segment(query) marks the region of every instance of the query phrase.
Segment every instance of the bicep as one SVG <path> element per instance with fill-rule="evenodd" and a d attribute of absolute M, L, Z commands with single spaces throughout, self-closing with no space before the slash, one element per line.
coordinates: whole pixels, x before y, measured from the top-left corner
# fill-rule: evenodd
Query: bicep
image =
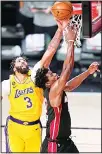
<path fill-rule="evenodd" d="M 72 91 L 72 87 L 70 85 L 66 84 L 64 88 L 64 91 L 68 92 Z"/>
<path fill-rule="evenodd" d="M 54 49 L 47 49 L 44 54 L 41 60 L 41 63 L 43 67 L 48 68 L 50 64 L 55 52 Z"/>
<path fill-rule="evenodd" d="M 64 91 L 69 92 L 74 90 L 76 86 L 75 87 L 75 82 L 73 82 L 74 80 L 72 78 L 71 80 L 67 82 L 65 86 Z"/>

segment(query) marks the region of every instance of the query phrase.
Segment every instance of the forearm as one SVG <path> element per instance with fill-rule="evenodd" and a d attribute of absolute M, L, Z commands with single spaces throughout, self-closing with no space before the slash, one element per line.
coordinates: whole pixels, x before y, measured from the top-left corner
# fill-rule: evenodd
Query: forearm
<path fill-rule="evenodd" d="M 64 74 L 61 74 L 58 84 L 58 88 L 56 88 L 57 95 L 58 93 L 59 95 L 62 91 L 63 89 L 64 91 L 66 83 L 70 76 L 73 66 L 72 67 L 72 62 L 70 62 L 67 68 L 63 73 Z M 59 87 L 59 85 L 60 85 L 60 86 Z"/>
<path fill-rule="evenodd" d="M 69 53 L 68 51 L 67 56 L 64 64 L 65 64 L 63 68 L 63 70 L 60 76 L 59 82 L 58 86 L 59 84 L 60 86 L 58 91 L 60 92 L 64 89 L 66 82 L 69 78 L 73 68 L 74 64 L 74 51 L 72 45 L 73 47 L 73 44 L 69 44 L 71 45 L 70 48 L 71 46 Z M 68 60 L 68 64 L 67 62 Z"/>
<path fill-rule="evenodd" d="M 74 65 L 74 42 L 69 42 L 68 45 L 66 58 L 63 65 L 62 73 L 69 70 L 69 68 L 71 69 L 70 70 L 71 72 Z M 70 67 L 68 68 L 69 65 Z"/>
<path fill-rule="evenodd" d="M 74 78 L 68 82 L 67 83 L 65 87 L 65 91 L 71 91 L 75 89 L 87 78 L 90 74 L 88 70 L 79 75 Z"/>
<path fill-rule="evenodd" d="M 47 67 L 49 66 L 54 55 L 60 43 L 62 36 L 62 30 L 60 30 L 59 27 L 55 34 L 48 47 L 46 52 L 44 54 L 41 60 L 42 66 Z"/>
<path fill-rule="evenodd" d="M 50 51 L 54 50 L 55 51 L 57 49 L 62 37 L 62 30 L 59 28 L 58 28 L 55 34 L 48 47 L 49 52 Z"/>

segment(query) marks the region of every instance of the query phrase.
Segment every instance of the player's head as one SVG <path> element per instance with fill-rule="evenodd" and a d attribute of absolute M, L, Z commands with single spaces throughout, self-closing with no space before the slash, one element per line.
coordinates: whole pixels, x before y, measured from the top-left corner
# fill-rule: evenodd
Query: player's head
<path fill-rule="evenodd" d="M 37 70 L 35 78 L 35 84 L 37 87 L 45 89 L 46 88 L 50 88 L 53 83 L 58 79 L 58 75 L 55 73 L 54 73 L 50 70 L 46 68 L 41 68 Z"/>
<path fill-rule="evenodd" d="M 27 74 L 29 71 L 29 69 L 28 64 L 26 58 L 19 56 L 21 57 L 16 57 L 16 58 L 12 60 L 11 64 L 11 68 L 14 75 L 16 72 L 23 74 Z"/>

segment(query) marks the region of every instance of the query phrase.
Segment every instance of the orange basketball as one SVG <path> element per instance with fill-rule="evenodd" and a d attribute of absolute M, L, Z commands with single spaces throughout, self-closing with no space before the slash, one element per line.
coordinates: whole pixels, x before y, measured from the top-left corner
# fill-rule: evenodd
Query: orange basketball
<path fill-rule="evenodd" d="M 66 19 L 70 19 L 71 15 L 72 17 L 73 7 L 71 2 L 55 2 L 51 9 L 51 11 L 53 15 L 56 19 L 62 20 Z"/>

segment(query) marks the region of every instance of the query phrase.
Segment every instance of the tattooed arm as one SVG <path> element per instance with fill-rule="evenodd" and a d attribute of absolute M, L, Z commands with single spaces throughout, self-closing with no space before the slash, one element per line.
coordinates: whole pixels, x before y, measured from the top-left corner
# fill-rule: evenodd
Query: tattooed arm
<path fill-rule="evenodd" d="M 48 47 L 40 61 L 36 63 L 32 70 L 31 76 L 32 80 L 33 80 L 36 74 L 36 72 L 39 68 L 43 67 L 48 68 L 55 53 L 57 49 L 59 44 L 60 44 L 60 39 L 61 41 L 63 31 L 67 25 L 68 24 L 68 20 L 58 21 L 57 19 L 56 21 L 58 25 L 58 28 L 55 34 Z"/>
<path fill-rule="evenodd" d="M 49 45 L 42 58 L 40 62 L 41 62 L 41 66 L 44 67 L 48 68 L 55 53 L 59 45 L 60 41 L 62 37 L 62 29 L 60 29 L 59 26 L 54 36 Z"/>
<path fill-rule="evenodd" d="M 68 20 L 66 20 L 60 21 L 56 20 L 58 27 L 57 31 L 56 32 L 49 45 L 43 56 L 41 60 L 41 66 L 43 66 L 47 68 L 48 68 L 54 55 L 57 50 L 58 47 L 60 43 L 60 41 L 62 37 L 63 30 L 64 30 L 68 23 Z"/>
<path fill-rule="evenodd" d="M 62 35 L 62 30 L 59 28 L 58 28 L 55 34 L 55 35 L 51 41 L 48 47 L 40 61 L 37 62 L 34 66 L 31 72 L 31 79 L 34 80 L 36 73 L 36 72 L 38 69 L 43 67 L 48 68 L 55 53 L 60 42 Z"/>

